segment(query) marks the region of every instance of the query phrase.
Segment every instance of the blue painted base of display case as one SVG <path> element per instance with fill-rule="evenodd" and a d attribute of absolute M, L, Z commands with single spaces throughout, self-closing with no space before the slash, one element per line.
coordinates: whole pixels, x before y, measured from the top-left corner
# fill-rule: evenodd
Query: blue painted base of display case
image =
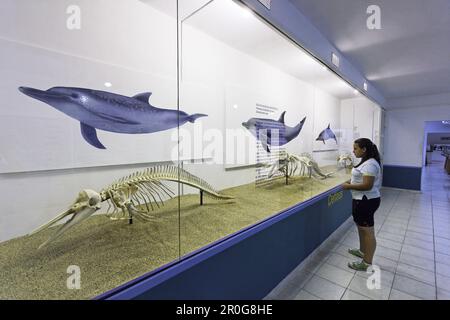
<path fill-rule="evenodd" d="M 421 190 L 422 167 L 395 166 L 397 165 L 383 165 L 383 186 L 386 187 L 414 190 Z"/>
<path fill-rule="evenodd" d="M 222 300 L 245 299 L 254 300 L 263 298 L 285 277 L 313 251 L 351 215 L 351 194 L 338 187 L 330 191 L 298 205 L 292 207 L 277 215 L 210 245 L 163 268 L 97 297 L 97 299 L 157 299 L 186 300 L 207 299 Z"/>

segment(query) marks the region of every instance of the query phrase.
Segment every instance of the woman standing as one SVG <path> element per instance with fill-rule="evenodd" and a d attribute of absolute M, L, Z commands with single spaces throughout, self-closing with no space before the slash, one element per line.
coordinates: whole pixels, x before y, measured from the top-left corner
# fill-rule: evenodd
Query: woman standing
<path fill-rule="evenodd" d="M 363 260 L 355 262 L 347 264 L 350 268 L 360 271 L 366 271 L 372 262 L 376 247 L 376 241 L 374 229 L 374 213 L 379 208 L 380 204 L 381 170 L 381 164 L 380 157 L 377 146 L 369 139 L 365 138 L 361 138 L 354 141 L 353 151 L 356 158 L 361 158 L 360 163 L 352 169 L 352 174 L 350 182 L 342 185 L 345 190 L 351 190 L 353 200 L 352 203 L 352 215 L 358 229 L 360 245 L 359 249 L 349 249 L 349 253 Z"/>

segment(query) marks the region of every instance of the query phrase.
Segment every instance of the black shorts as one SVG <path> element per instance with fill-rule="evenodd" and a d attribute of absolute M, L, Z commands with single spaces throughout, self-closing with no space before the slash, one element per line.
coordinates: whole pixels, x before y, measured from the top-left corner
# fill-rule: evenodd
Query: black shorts
<path fill-rule="evenodd" d="M 364 227 L 374 227 L 374 215 L 375 211 L 379 208 L 381 200 L 380 198 L 367 199 L 364 195 L 362 200 L 353 199 L 352 204 L 352 213 L 354 222 L 359 226 Z"/>

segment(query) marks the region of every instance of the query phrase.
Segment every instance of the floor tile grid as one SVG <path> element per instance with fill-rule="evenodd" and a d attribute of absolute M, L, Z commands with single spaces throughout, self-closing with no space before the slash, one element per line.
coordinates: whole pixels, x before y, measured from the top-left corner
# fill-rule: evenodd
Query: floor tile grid
<path fill-rule="evenodd" d="M 408 298 L 418 298 L 415 292 L 409 293 L 399 290 L 397 286 L 394 289 L 395 278 L 398 274 L 399 281 L 408 279 L 422 285 L 427 285 L 431 288 L 435 298 L 439 298 L 439 293 L 444 294 L 443 298 L 448 297 L 449 292 L 439 289 L 437 275 L 437 257 L 436 247 L 437 235 L 435 231 L 435 206 L 438 210 L 440 220 L 442 217 L 442 209 L 446 207 L 445 203 L 450 200 L 450 192 L 442 191 L 442 186 L 447 187 L 442 183 L 448 181 L 446 176 L 443 180 L 441 175 L 437 180 L 429 177 L 427 183 L 422 193 L 415 195 L 411 195 L 411 192 L 399 190 L 388 190 L 385 194 L 385 203 L 390 204 L 380 210 L 380 225 L 377 229 L 377 236 L 382 230 L 384 225 L 397 221 L 392 228 L 395 229 L 395 225 L 404 219 L 406 226 L 406 230 L 402 237 L 392 234 L 385 239 L 399 243 L 401 238 L 400 255 L 396 261 L 383 256 L 385 261 L 389 261 L 390 275 L 394 271 L 394 279 L 389 288 L 389 299 Z M 323 298 L 318 295 L 327 296 L 319 290 L 317 295 L 312 292 L 309 292 L 304 288 L 314 277 L 316 281 L 315 285 L 309 286 L 313 289 L 317 288 L 317 283 L 326 285 L 336 289 L 333 298 L 337 298 L 339 294 L 341 299 L 371 298 L 359 292 L 354 292 L 350 289 L 350 285 L 357 274 L 355 271 L 346 286 L 342 285 L 348 281 L 350 275 L 344 273 L 346 261 L 350 256 L 345 252 L 350 243 L 357 244 L 353 236 L 348 237 L 353 233 L 357 236 L 357 231 L 351 228 L 352 222 L 350 217 L 344 224 L 346 228 L 340 229 L 339 233 L 334 233 L 318 248 L 319 254 L 312 253 L 320 263 L 316 266 L 312 275 L 308 280 L 303 283 L 302 288 L 297 296 L 300 298 Z M 403 252 L 408 256 L 425 259 L 417 252 L 411 252 L 410 248 L 424 249 L 428 250 L 426 242 L 433 248 L 434 285 L 420 277 L 417 278 L 404 272 L 397 273 L 399 265 Z M 430 268 L 425 266 L 415 264 L 413 261 L 401 261 L 402 264 L 422 271 L 430 272 Z M 414 243 L 408 242 L 408 246 L 404 247 L 408 232 L 417 236 L 422 235 L 417 238 L 411 237 L 407 239 L 421 239 L 422 243 L 418 242 Z M 414 210 L 415 203 L 424 208 L 424 212 L 431 212 L 422 217 L 422 209 Z M 337 265 L 336 261 L 330 262 L 331 257 L 339 257 L 341 265 Z M 408 207 L 412 199 L 411 210 L 404 207 Z M 397 246 L 391 250 L 398 251 Z M 326 265 L 323 272 L 319 270 Z M 383 235 L 385 236 L 390 233 L 386 231 Z M 429 218 L 431 218 L 431 227 L 428 227 L 430 224 Z M 421 220 L 425 224 L 421 227 Z M 432 183 L 436 181 L 436 186 Z M 422 233 L 425 229 L 430 229 Z M 336 276 L 333 280 L 333 275 L 338 275 Z M 365 275 L 360 275 L 359 279 Z M 432 239 L 433 244 L 429 243 Z M 342 270 L 337 272 L 338 268 Z M 317 273 L 323 274 L 323 277 Z M 405 247 L 408 251 L 404 251 Z"/>
<path fill-rule="evenodd" d="M 435 289 L 435 297 L 437 297 L 439 289 L 437 283 L 437 267 L 436 250 L 435 246 L 436 241 L 434 229 L 434 215 L 433 197 L 430 197 L 431 207 L 430 205 L 431 217 L 432 244 L 433 250 L 433 259 L 434 271 L 433 269 L 434 277 L 434 282 L 435 283 L 431 284 L 420 279 L 416 278 L 408 274 L 402 273 L 401 276 L 407 278 L 411 279 L 420 283 L 428 285 L 433 285 Z M 402 263 L 409 266 L 429 272 L 429 270 L 416 265 L 409 264 L 408 262 L 403 261 Z M 416 255 L 412 253 L 408 253 L 409 255 L 418 257 L 419 259 L 423 257 Z M 409 244 L 409 246 L 416 247 L 415 245 Z M 403 244 L 401 253 L 403 253 Z M 409 222 L 408 225 L 409 228 Z M 416 232 L 419 233 L 421 232 Z"/>
<path fill-rule="evenodd" d="M 389 209 L 385 211 L 387 213 L 386 217 L 382 223 L 381 227 L 378 230 L 377 234 L 380 232 L 384 224 L 388 220 L 390 212 L 395 206 L 402 192 L 398 192 L 395 199 Z M 429 284 L 408 274 L 401 274 L 402 277 L 408 278 L 415 281 L 421 282 L 425 284 Z M 403 247 L 405 243 L 406 236 L 403 236 L 403 240 L 401 246 L 400 255 L 403 251 Z M 406 262 L 402 262 L 403 264 L 408 265 L 415 268 L 423 269 L 418 266 L 412 265 Z M 391 297 L 393 290 L 393 282 L 390 288 L 389 299 Z M 407 220 L 407 225 L 406 229 L 408 229 L 410 220 L 411 220 L 411 214 Z M 345 246 L 347 244 L 343 243 L 347 237 L 343 237 L 340 243 Z M 437 293 L 436 276 L 436 272 L 434 272 L 435 277 L 435 281 L 436 295 Z M 394 291 L 406 294 L 409 294 L 400 290 L 397 289 Z M 398 267 L 398 262 L 385 257 L 382 258 L 388 259 L 395 262 Z M 397 273 L 397 266 L 395 269 L 394 278 Z M 435 256 L 434 242 L 433 241 L 433 251 Z M 334 252 L 344 257 L 346 257 L 338 252 Z M 348 285 L 344 294 L 349 290 Z M 325 279 L 334 283 L 331 279 Z M 434 264 L 436 264 L 436 259 L 434 259 Z M 356 272 L 353 277 L 357 276 Z M 350 229 L 349 233 L 353 231 Z M 436 271 L 436 265 L 434 269 Z M 359 294 L 364 296 L 363 294 L 359 293 Z M 422 269 L 426 271 L 428 270 Z M 433 238 L 434 240 L 434 235 Z"/>
<path fill-rule="evenodd" d="M 399 192 L 398 191 L 395 201 L 393 201 L 392 205 L 389 211 L 388 211 L 386 219 L 383 222 L 383 224 L 379 230 L 378 231 L 376 235 L 378 235 L 382 229 L 383 226 L 386 222 L 387 218 L 389 217 L 393 207 L 395 206 L 399 198 L 401 193 Z M 389 294 L 387 299 L 389 300 L 391 297 L 394 281 L 393 281 L 390 287 Z M 398 261 L 396 261 L 396 265 L 394 273 L 394 280 L 396 275 L 398 266 Z M 401 248 L 403 248 L 406 236 L 406 232 L 404 237 L 403 235 L 403 239 L 401 244 Z M 411 216 L 410 215 L 407 221 L 407 227 L 409 224 L 409 222 L 411 218 Z M 401 255 L 401 250 L 400 253 Z"/>
<path fill-rule="evenodd" d="M 394 280 L 392 284 L 388 299 L 390 300 L 393 296 L 393 292 L 398 292 L 406 294 L 409 294 L 398 289 L 393 290 L 395 279 L 397 275 L 398 265 L 399 264 L 401 255 L 403 252 L 404 247 L 406 238 L 406 232 L 405 234 L 405 238 L 404 236 L 403 241 L 401 244 L 400 255 L 399 260 L 395 269 L 394 276 Z M 413 280 L 421 282 L 417 279 L 407 274 L 402 273 L 401 275 L 402 277 L 409 278 Z M 410 214 L 406 224 L 406 230 L 409 230 L 410 223 L 411 219 L 411 215 Z M 416 268 L 420 268 L 419 267 L 411 265 L 406 262 L 401 262 L 404 264 L 409 265 Z M 433 252 L 434 250 L 434 242 L 433 244 Z"/>
<path fill-rule="evenodd" d="M 446 181 L 442 177 L 442 172 L 438 175 L 429 175 L 427 183 L 425 186 L 430 188 L 426 191 L 421 193 L 421 196 L 425 195 L 430 194 L 431 210 L 431 225 L 433 249 L 434 279 L 435 296 L 437 299 L 439 289 L 437 283 L 437 269 L 436 248 L 435 219 L 434 215 L 435 203 L 440 203 L 441 206 L 444 200 L 450 201 L 450 192 L 445 193 L 446 199 L 441 198 L 443 197 L 441 190 L 442 186 L 442 181 Z M 407 274 L 402 273 L 401 276 L 419 282 L 430 285 L 430 284 L 423 281 Z M 406 262 L 402 262 L 403 264 L 411 266 L 415 268 L 420 269 L 427 271 L 419 266 L 411 265 Z M 400 196 L 400 192 L 399 191 L 393 205 L 390 209 L 394 208 Z M 402 254 L 405 243 L 406 235 L 403 239 L 400 253 Z M 412 215 L 409 215 L 407 226 L 407 230 L 409 230 Z M 402 292 L 398 289 L 394 290 L 391 286 L 391 291 L 389 297 L 390 299 L 394 291 L 395 292 Z M 383 223 L 383 224 L 389 219 L 390 210 L 388 214 Z M 398 262 L 395 271 L 395 275 L 397 275 Z M 377 235 L 382 229 L 382 225 L 378 230 Z M 428 197 L 421 197 L 421 199 L 425 199 Z M 438 191 L 436 196 L 436 190 Z M 416 199 L 420 197 L 416 197 Z M 410 245 L 414 247 L 414 245 Z"/>
<path fill-rule="evenodd" d="M 327 263 L 330 254 L 333 253 L 337 254 L 343 257 L 345 257 L 338 252 L 334 250 L 334 248 L 329 251 L 330 252 L 326 256 L 322 258 L 322 260 L 318 266 L 312 273 L 313 273 L 313 275 L 308 282 L 304 283 L 301 287 L 301 291 L 303 291 L 310 295 L 322 300 L 322 298 L 308 291 L 305 287 L 308 283 L 310 281 L 315 277 L 317 277 L 341 287 L 340 285 L 333 281 L 329 279 L 327 279 L 316 273 Z M 348 234 L 351 230 L 351 225 L 346 226 L 346 230 L 347 229 L 343 236 L 339 238 L 338 242 L 341 246 L 344 240 Z M 330 237 L 324 241 L 324 243 L 320 246 L 316 250 L 320 251 L 322 247 L 326 246 L 326 243 L 329 242 L 329 238 L 333 238 L 334 238 L 334 235 L 338 232 L 334 232 Z M 348 284 L 344 291 L 339 300 L 343 299 L 342 298 L 345 294 L 348 289 Z M 311 257 L 314 258 L 314 253 L 316 252 L 314 252 L 306 259 L 311 259 Z M 348 219 L 347 221 L 343 223 L 348 225 Z"/>
<path fill-rule="evenodd" d="M 331 279 L 323 278 L 321 275 L 317 274 L 321 267 L 326 264 L 327 260 L 327 256 L 324 256 L 320 263 L 313 273 L 314 276 L 334 284 L 340 286 L 340 285 Z M 382 224 L 384 224 L 389 216 L 390 212 L 397 202 L 397 200 L 401 193 L 397 193 L 396 200 L 392 201 L 390 208 L 385 211 L 387 215 Z M 338 242 L 340 245 L 347 246 L 344 242 L 347 236 L 355 231 L 349 230 L 344 235 Z M 305 291 L 306 293 L 319 299 L 319 297 L 308 291 L 304 288 L 306 283 L 302 286 L 301 291 Z M 348 259 L 349 258 L 336 251 L 334 248 L 330 251 L 336 254 Z M 346 289 L 341 296 L 341 298 L 345 296 L 349 291 L 349 285 L 347 285 L 345 289 Z M 411 280 L 420 281 L 413 277 L 406 274 L 402 274 L 403 277 L 413 279 Z M 322 248 L 327 246 L 328 239 L 322 246 L 318 248 L 319 252 Z M 393 284 L 391 284 L 390 289 L 389 298 L 391 297 L 393 290 Z M 395 292 L 400 293 L 407 295 L 407 293 L 397 289 L 396 288 Z M 403 248 L 404 242 L 406 237 L 403 236 L 402 248 Z M 360 295 L 370 299 L 370 298 L 361 293 L 357 293 Z M 354 273 L 350 283 L 357 274 L 358 273 Z M 407 226 L 409 226 L 409 220 L 412 218 L 409 215 Z M 387 258 L 385 258 L 395 262 L 398 266 L 398 262 Z M 350 226 L 346 228 L 351 229 Z M 405 265 L 409 263 L 404 262 Z M 417 266 L 411 266 L 417 268 Z M 394 277 L 396 273 L 396 269 L 394 275 Z M 379 230 L 380 231 L 382 226 L 381 226 Z"/>
<path fill-rule="evenodd" d="M 340 298 L 341 300 L 349 291 L 353 292 L 349 289 L 349 287 L 353 280 L 357 275 L 357 273 L 353 271 L 353 276 L 349 282 Z M 398 197 L 400 193 L 399 192 L 396 196 L 395 200 L 393 201 L 388 209 L 385 208 L 386 216 L 387 217 L 394 206 Z M 342 237 L 341 236 L 339 243 L 343 246 L 347 246 L 344 242 L 347 236 L 352 232 L 351 227 L 350 227 L 346 234 Z M 336 285 L 340 286 L 339 284 L 334 281 L 333 280 L 324 278 L 316 273 L 320 270 L 320 266 L 319 268 L 315 270 L 314 275 L 315 276 L 330 282 Z M 348 257 L 332 249 L 333 253 L 340 255 L 340 256 L 348 259 Z M 320 299 L 321 298 L 314 295 L 314 294 L 310 292 L 305 289 L 304 288 L 306 284 L 305 284 L 302 289 L 304 291 L 311 295 L 312 295 Z M 360 295 L 368 299 L 372 299 L 371 298 L 361 293 L 357 293 Z M 322 262 L 321 266 L 322 266 L 329 260 L 327 259 L 323 259 L 326 260 Z M 382 225 L 387 220 L 385 219 L 384 219 Z M 391 284 L 391 288 L 392 290 L 392 286 Z M 381 226 L 380 229 L 378 230 L 381 230 Z"/>
<path fill-rule="evenodd" d="M 436 216 L 435 206 L 442 202 L 450 203 L 450 192 L 443 192 L 442 189 L 449 186 L 445 186 L 445 182 L 448 182 L 448 176 L 443 176 L 440 168 L 436 166 L 435 167 L 431 167 L 424 171 L 424 179 L 421 185 L 425 185 L 427 188 L 427 190 L 423 192 L 431 195 L 431 203 L 432 223 L 433 235 L 434 255 L 435 277 L 436 298 L 439 299 L 440 295 L 439 294 L 440 290 L 438 284 L 438 263 L 436 245 L 437 238 L 435 230 L 436 226 L 435 222 L 443 218 L 441 216 L 438 220 Z M 441 256 L 446 254 L 447 252 L 441 254 Z M 441 211 L 440 207 L 438 211 Z"/>
<path fill-rule="evenodd" d="M 432 222 L 431 220 L 432 229 L 431 227 L 432 232 L 433 256 L 434 262 L 433 260 L 434 268 L 434 280 L 435 296 L 438 297 L 439 288 L 437 284 L 437 268 L 436 263 L 437 265 L 436 252 L 435 244 L 436 242 L 434 228 L 434 206 L 432 201 L 433 197 L 430 197 L 431 206 L 431 216 Z M 430 285 L 430 283 L 423 281 L 408 274 L 402 273 L 401 276 L 425 284 Z M 409 264 L 408 262 L 402 261 L 402 264 L 404 264 L 414 268 L 423 270 L 428 272 L 430 270 L 425 269 L 420 266 Z M 411 215 L 408 220 L 408 225 L 407 230 L 409 230 L 409 223 L 411 219 Z M 403 251 L 403 247 L 405 244 L 403 241 L 401 249 L 401 254 Z M 417 247 L 414 245 L 409 244 L 411 247 Z M 393 288 L 391 288 L 391 295 L 393 291 Z M 414 256 L 416 255 L 410 253 L 410 255 Z M 450 194 L 448 194 L 449 198 L 450 201 Z M 400 291 L 397 288 L 396 291 Z M 417 257 L 422 258 L 419 256 L 415 256 Z M 395 276 L 397 273 L 397 269 L 396 271 Z"/>
<path fill-rule="evenodd" d="M 318 274 L 317 275 L 317 271 L 321 268 L 317 268 L 319 269 L 315 271 L 312 278 L 310 280 L 315 277 L 320 278 L 333 284 L 340 287 L 345 288 L 345 289 L 339 299 L 339 300 L 343 300 L 342 299 L 345 294 L 349 289 L 348 288 L 350 284 L 355 276 L 355 274 L 353 274 L 352 278 L 349 282 L 349 284 L 345 287 L 343 287 L 339 284 L 332 280 L 325 278 Z M 305 287 L 308 284 L 306 283 L 302 286 L 301 290 L 307 292 L 307 293 L 316 297 L 322 300 L 322 298 L 318 297 L 312 293 L 308 291 Z M 324 261 L 321 266 L 325 265 L 326 263 L 326 261 Z M 364 296 L 369 299 L 371 298 Z M 341 255 L 338 253 L 337 253 L 337 254 Z"/>
<path fill-rule="evenodd" d="M 439 187 L 444 185 L 443 181 L 445 181 L 440 175 L 438 179 L 431 179 L 431 212 L 433 236 L 434 261 L 435 273 L 434 272 L 435 278 L 435 283 L 434 283 L 436 291 L 435 294 L 437 300 L 439 296 L 438 291 L 439 291 L 437 279 L 437 272 L 438 274 L 436 255 L 436 250 L 435 245 L 436 247 L 435 227 L 434 208 L 434 204 L 433 200 L 435 200 L 436 201 L 433 196 L 435 190 L 439 190 L 440 188 Z M 447 198 L 450 202 L 450 193 L 447 193 Z"/>
<path fill-rule="evenodd" d="M 378 232 L 381 230 L 382 226 L 386 221 L 387 217 L 389 217 L 389 214 L 397 202 L 399 195 L 400 197 L 400 192 L 396 192 L 398 193 L 395 196 L 395 200 L 393 200 L 388 208 L 384 208 L 386 215 Z M 354 272 L 353 276 L 349 283 L 346 287 L 344 292 L 341 297 L 341 300 L 345 295 L 350 289 L 349 288 L 349 287 L 354 278 L 357 276 L 357 272 Z M 353 232 L 353 230 L 349 230 L 340 240 L 339 243 L 343 246 L 347 246 L 344 242 L 349 234 Z M 336 285 L 340 285 L 333 281 L 334 280 L 324 278 L 317 274 L 317 271 L 321 268 L 318 268 L 314 273 L 315 276 L 330 282 Z M 349 257 L 343 255 L 339 252 L 333 250 L 334 253 L 340 255 L 340 256 L 350 260 Z M 371 299 L 371 298 L 361 293 L 357 293 L 360 295 L 365 297 L 369 299 Z M 303 290 L 314 296 L 316 296 L 304 289 L 304 285 L 302 289 Z M 322 261 L 321 267 L 325 264 L 327 260 L 323 262 Z M 392 284 L 390 287 L 390 292 L 392 289 Z M 403 242 L 404 240 L 405 236 L 404 238 L 403 236 Z M 397 263 L 399 262 L 395 261 L 393 261 Z"/>

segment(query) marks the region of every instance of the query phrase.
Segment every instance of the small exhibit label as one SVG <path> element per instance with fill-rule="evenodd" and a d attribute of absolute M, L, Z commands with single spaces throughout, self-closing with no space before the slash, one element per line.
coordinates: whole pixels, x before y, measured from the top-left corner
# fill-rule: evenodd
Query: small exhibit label
<path fill-rule="evenodd" d="M 343 198 L 343 191 L 341 191 L 336 193 L 328 195 L 328 207 L 330 207 Z"/>

